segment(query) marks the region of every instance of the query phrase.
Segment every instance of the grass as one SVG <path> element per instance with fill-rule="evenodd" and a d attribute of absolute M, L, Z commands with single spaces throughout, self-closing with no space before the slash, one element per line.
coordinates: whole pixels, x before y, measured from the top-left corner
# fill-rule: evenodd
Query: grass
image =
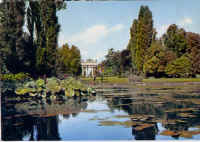
<path fill-rule="evenodd" d="M 147 82 L 145 83 L 152 82 L 170 82 L 168 83 L 173 82 L 171 83 L 176 82 L 200 82 L 200 78 L 146 78 L 148 79 L 143 79 L 143 82 Z M 128 78 L 123 77 L 119 77 L 113 76 L 115 77 L 104 77 L 103 79 L 103 83 L 110 83 L 115 84 L 113 83 L 121 84 L 125 84 L 129 83 Z M 81 78 L 81 80 L 89 82 L 93 82 L 93 78 L 92 77 L 86 78 L 82 77 L 84 78 Z M 101 83 L 101 77 L 97 77 L 95 82 L 97 83 Z"/>
<path fill-rule="evenodd" d="M 104 77 L 103 79 L 103 83 L 116 83 L 121 84 L 128 83 L 128 78 L 114 77 Z M 89 77 L 91 78 L 81 78 L 81 80 L 91 82 L 93 81 L 93 78 Z M 97 77 L 95 81 L 95 82 L 100 83 L 101 81 L 101 77 Z"/>
<path fill-rule="evenodd" d="M 158 79 L 153 78 L 149 78 L 147 79 L 143 79 L 143 82 L 200 82 L 200 78 L 156 78 Z"/>

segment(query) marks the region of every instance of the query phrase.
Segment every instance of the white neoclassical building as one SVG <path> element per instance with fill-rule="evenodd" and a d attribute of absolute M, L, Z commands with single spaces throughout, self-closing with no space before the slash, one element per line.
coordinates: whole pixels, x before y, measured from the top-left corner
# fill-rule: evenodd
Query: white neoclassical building
<path fill-rule="evenodd" d="M 97 60 L 87 59 L 89 60 L 84 61 L 83 59 L 81 62 L 82 72 L 82 76 L 87 77 L 92 76 L 93 78 L 98 65 L 97 62 Z"/>

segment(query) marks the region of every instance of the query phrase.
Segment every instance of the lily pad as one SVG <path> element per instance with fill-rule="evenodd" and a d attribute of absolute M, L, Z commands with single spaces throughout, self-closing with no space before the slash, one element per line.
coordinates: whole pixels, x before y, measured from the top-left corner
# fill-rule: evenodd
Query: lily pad
<path fill-rule="evenodd" d="M 135 128 L 136 131 L 141 131 L 147 128 L 151 128 L 154 127 L 154 124 L 151 124 L 145 123 L 143 124 L 142 124 L 136 127 Z"/>
<path fill-rule="evenodd" d="M 91 110 L 87 109 L 89 110 L 84 110 L 80 112 L 92 113 L 97 113 L 97 111 L 95 110 L 89 109 Z"/>
<path fill-rule="evenodd" d="M 117 118 L 130 118 L 132 116 L 128 115 L 117 115 L 113 117 Z"/>
<path fill-rule="evenodd" d="M 192 138 L 193 134 L 194 135 L 200 134 L 200 131 L 198 130 L 194 131 L 181 131 L 180 134 L 181 137 L 190 138 Z"/>
<path fill-rule="evenodd" d="M 98 125 L 103 126 L 109 126 L 119 125 L 123 124 L 119 121 L 100 121 L 100 124 Z"/>
<path fill-rule="evenodd" d="M 160 135 L 169 136 L 179 136 L 181 134 L 178 132 L 176 132 L 168 130 L 164 130 L 164 131 L 160 133 Z"/>
<path fill-rule="evenodd" d="M 186 118 L 191 118 L 198 117 L 189 113 L 179 113 L 178 116 Z"/>

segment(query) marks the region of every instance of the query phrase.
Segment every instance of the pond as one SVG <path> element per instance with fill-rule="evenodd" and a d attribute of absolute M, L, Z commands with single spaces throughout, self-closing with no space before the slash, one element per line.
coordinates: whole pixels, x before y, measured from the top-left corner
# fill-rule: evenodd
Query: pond
<path fill-rule="evenodd" d="M 65 97 L 61 99 L 53 100 L 40 100 L 13 98 L 6 98 L 2 99 L 2 140 L 13 140 L 17 141 L 26 140 L 88 140 L 169 140 L 195 140 L 200 139 L 200 95 L 199 91 L 191 90 L 187 88 L 187 92 L 182 88 L 159 88 L 155 89 L 144 88 L 139 91 L 138 90 L 122 88 L 123 89 L 104 89 L 101 91 L 97 92 L 96 96 L 89 96 L 70 98 Z"/>

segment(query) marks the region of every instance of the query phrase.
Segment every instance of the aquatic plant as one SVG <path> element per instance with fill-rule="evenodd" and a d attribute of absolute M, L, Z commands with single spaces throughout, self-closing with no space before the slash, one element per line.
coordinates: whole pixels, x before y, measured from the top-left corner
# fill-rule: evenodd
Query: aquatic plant
<path fill-rule="evenodd" d="M 16 89 L 15 88 L 15 93 L 18 95 L 23 95 L 28 94 L 31 96 L 38 96 L 45 97 L 50 96 L 46 94 L 50 94 L 55 96 L 59 94 L 61 94 L 69 97 L 85 95 L 90 95 L 91 93 L 95 93 L 95 91 L 93 88 L 89 87 L 87 87 L 80 82 L 79 80 L 75 80 L 75 79 L 71 77 L 64 80 L 60 80 L 54 77 L 51 78 L 47 78 L 46 83 L 43 79 L 39 79 L 35 81 L 32 81 L 24 83 L 24 84 Z M 51 97 L 52 99 L 57 97 Z"/>
<path fill-rule="evenodd" d="M 44 87 L 45 83 L 43 79 L 39 79 L 37 80 L 36 81 L 36 86 L 39 87 Z"/>

